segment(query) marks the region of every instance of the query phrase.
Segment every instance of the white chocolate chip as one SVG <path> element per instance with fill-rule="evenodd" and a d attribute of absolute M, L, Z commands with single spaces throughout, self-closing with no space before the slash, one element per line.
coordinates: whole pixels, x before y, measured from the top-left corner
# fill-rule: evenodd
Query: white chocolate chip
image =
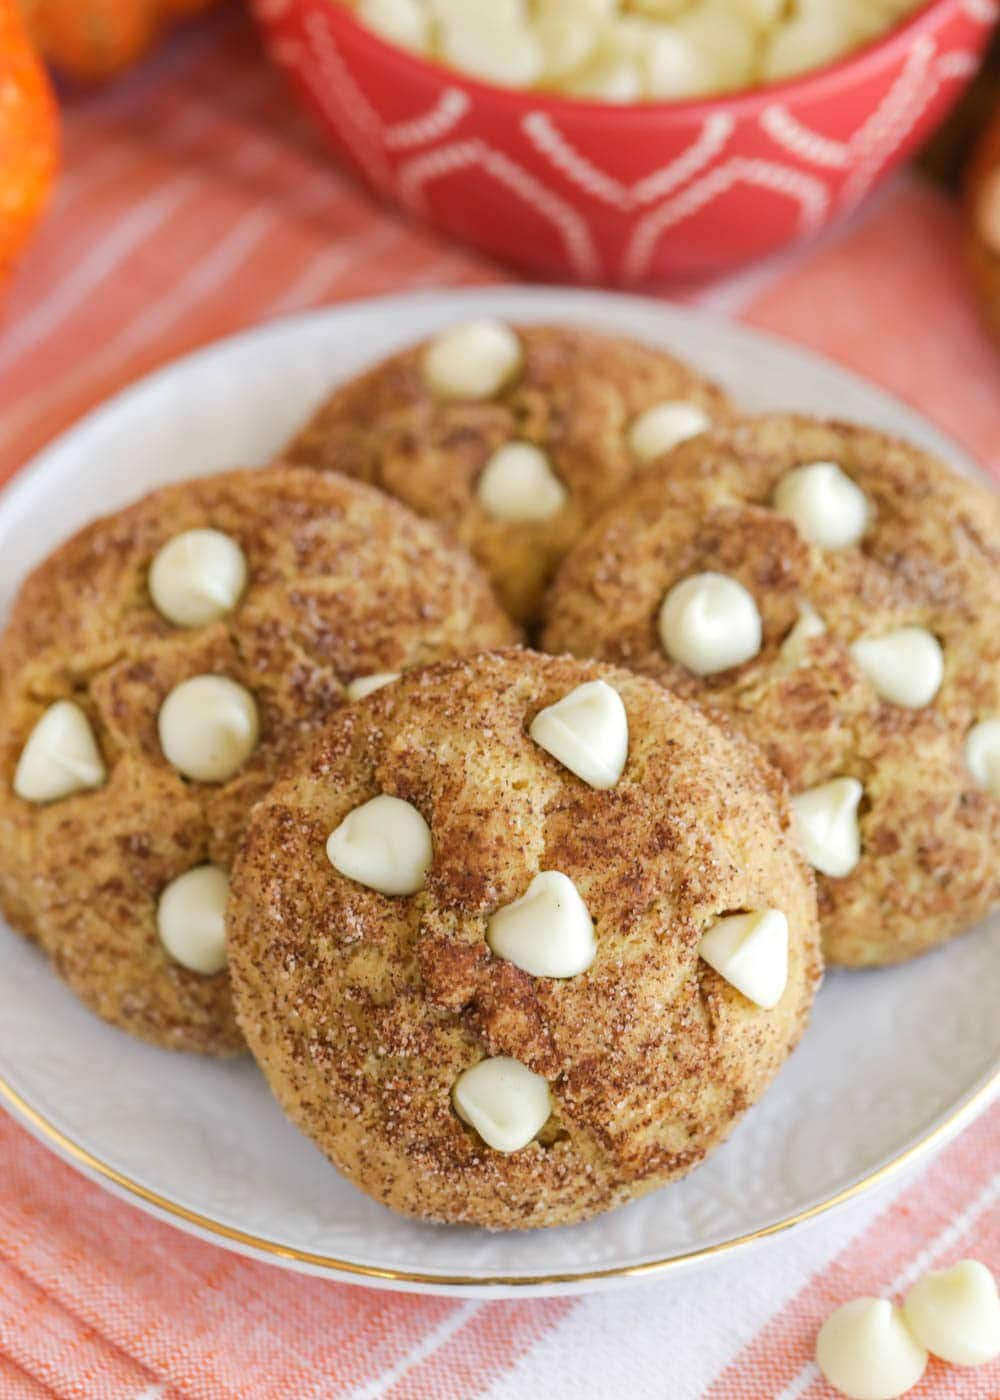
<path fill-rule="evenodd" d="M 234 776 L 255 748 L 259 735 L 259 717 L 254 697 L 246 688 L 226 677 L 206 673 L 181 682 L 168 695 L 159 712 L 158 727 L 161 748 L 168 761 L 187 778 L 206 783 L 224 782 Z"/>
<path fill-rule="evenodd" d="M 429 16 L 419 0 L 359 0 L 357 13 L 360 20 L 388 41 L 419 52 L 426 51 L 429 46 L 431 33 Z"/>
<path fill-rule="evenodd" d="M 822 619 L 807 601 L 799 605 L 798 619 L 782 643 L 780 650 L 780 655 L 784 663 L 791 668 L 797 667 L 803 663 L 809 651 L 808 643 L 812 639 L 825 633 L 827 629 Z"/>
<path fill-rule="evenodd" d="M 838 778 L 805 791 L 791 798 L 798 832 L 807 861 L 818 871 L 832 877 L 844 877 L 854 869 L 860 858 L 860 834 L 856 812 L 864 791 L 862 785 L 856 778 Z"/>
<path fill-rule="evenodd" d="M 564 978 L 576 976 L 589 968 L 597 952 L 592 920 L 585 904 L 571 879 L 558 871 L 542 871 L 534 877 L 523 896 L 498 910 L 488 921 L 486 939 L 493 952 L 534 976 Z"/>
<path fill-rule="evenodd" d="M 776 510 L 792 519 L 805 539 L 821 548 L 838 549 L 858 543 L 864 534 L 871 515 L 870 503 L 864 493 L 835 463 L 819 461 L 793 469 L 781 479 L 774 491 L 773 502 Z"/>
<path fill-rule="evenodd" d="M 453 1086 L 452 1097 L 457 1115 L 475 1130 L 487 1145 L 504 1154 L 518 1151 L 532 1141 L 545 1124 L 551 1113 L 551 1101 L 547 1081 L 518 1061 L 508 1057 L 494 1057 L 483 1060 L 460 1075 Z"/>
<path fill-rule="evenodd" d="M 635 101 L 643 96 L 644 81 L 638 58 L 624 45 L 615 42 L 612 34 L 608 43 L 602 45 L 589 63 L 566 84 L 566 91 L 578 97 L 620 103 Z"/>
<path fill-rule="evenodd" d="M 660 403 L 640 414 L 633 421 L 628 432 L 628 444 L 633 454 L 642 462 L 649 462 L 669 451 L 680 443 L 706 430 L 711 424 L 706 412 L 699 405 L 686 401 L 678 400 Z"/>
<path fill-rule="evenodd" d="M 443 397 L 482 400 L 491 398 L 514 376 L 522 362 L 521 344 L 515 332 L 501 322 L 490 320 L 480 320 L 446 330 L 436 337 L 425 350 L 423 361 L 424 374 L 431 388 Z"/>
<path fill-rule="evenodd" d="M 761 75 L 767 83 L 783 80 L 831 62 L 851 47 L 851 34 L 839 8 L 830 3 L 826 12 L 815 8 L 774 29 L 761 58 Z"/>
<path fill-rule="evenodd" d="M 772 1009 L 781 999 L 787 985 L 789 936 L 787 919 L 782 911 L 770 909 L 759 912 L 731 915 L 718 919 L 706 932 L 699 945 L 699 955 L 728 982 L 752 1002 L 764 1009 Z"/>
<path fill-rule="evenodd" d="M 344 876 L 387 896 L 413 895 L 423 887 L 433 854 L 431 832 L 423 816 L 412 804 L 393 796 L 382 794 L 353 809 L 330 835 L 326 847 L 328 859 L 335 869 Z"/>
<path fill-rule="evenodd" d="M 978 1261 L 966 1259 L 947 1269 L 929 1272 L 912 1287 L 903 1304 L 903 1315 L 911 1333 L 929 1352 L 945 1361 L 958 1366 L 974 1366 L 987 1363 L 1000 1354 L 1000 1299 L 995 1281 L 988 1268 Z"/>
<path fill-rule="evenodd" d="M 980 721 L 971 728 L 966 738 L 965 753 L 967 767 L 978 785 L 985 788 L 1000 799 L 1000 716 Z"/>
<path fill-rule="evenodd" d="M 374 673 L 356 678 L 347 685 L 346 690 L 347 699 L 352 702 L 360 700 L 377 690 L 396 681 L 400 678 L 401 672 L 388 672 Z"/>
<path fill-rule="evenodd" d="M 887 633 L 879 637 L 861 638 L 850 647 L 852 657 L 870 681 L 880 698 L 898 706 L 915 709 L 921 708 L 931 703 L 939 690 L 944 672 L 944 661 L 941 646 L 933 634 L 921 627 L 906 626 Z"/>
<path fill-rule="evenodd" d="M 607 7 L 601 0 L 538 0 L 535 24 L 544 54 L 545 76 L 550 81 L 556 81 L 573 73 L 583 66 L 595 52 L 600 40 Z"/>
<path fill-rule="evenodd" d="M 217 865 L 206 864 L 194 868 L 175 878 L 160 894 L 156 915 L 158 932 L 162 943 L 171 957 L 188 970 L 207 976 L 221 972 L 227 964 L 225 921 L 229 884 L 227 872 Z"/>
<path fill-rule="evenodd" d="M 540 79 L 546 66 L 545 52 L 540 38 L 523 17 L 508 15 L 501 10 L 469 5 L 465 10 L 452 12 L 441 24 L 439 40 L 443 57 L 449 62 L 473 75 L 494 83 L 516 88 L 529 87 Z"/>
<path fill-rule="evenodd" d="M 477 492 L 479 502 L 490 515 L 499 520 L 515 523 L 544 521 L 558 513 L 567 501 L 566 489 L 553 471 L 547 455 L 534 445 L 526 442 L 511 442 L 501 447 L 490 457 L 479 478 Z"/>
<path fill-rule="evenodd" d="M 816 1360 L 820 1370 L 831 1385 L 851 1400 L 894 1400 L 919 1381 L 927 1365 L 927 1352 L 909 1332 L 900 1310 L 887 1300 L 861 1296 L 837 1308 L 824 1322 L 817 1337 Z"/>
<path fill-rule="evenodd" d="M 239 545 L 227 535 L 215 529 L 201 528 L 186 531 L 174 537 L 161 547 L 154 558 L 149 571 L 149 588 L 154 605 L 167 620 L 181 627 L 199 627 L 220 619 L 234 608 L 246 586 L 247 570 L 245 557 Z"/>
<path fill-rule="evenodd" d="M 622 774 L 627 757 L 629 740 L 627 715 L 621 697 L 615 689 L 602 680 L 580 684 L 560 700 L 540 711 L 531 724 L 529 732 L 531 738 L 573 773 L 594 788 L 603 789 L 613 787 Z"/>
<path fill-rule="evenodd" d="M 40 804 L 57 800 L 77 792 L 102 786 L 106 778 L 106 769 L 88 718 L 82 709 L 72 701 L 64 700 L 53 703 L 36 722 L 20 755 L 13 781 L 13 790 L 21 799 Z"/>
<path fill-rule="evenodd" d="M 668 592 L 660 609 L 659 628 L 664 649 L 671 658 L 697 675 L 712 675 L 743 663 L 758 654 L 762 639 L 762 624 L 755 600 L 746 588 L 736 580 L 717 572 L 706 572 L 685 578 Z"/>

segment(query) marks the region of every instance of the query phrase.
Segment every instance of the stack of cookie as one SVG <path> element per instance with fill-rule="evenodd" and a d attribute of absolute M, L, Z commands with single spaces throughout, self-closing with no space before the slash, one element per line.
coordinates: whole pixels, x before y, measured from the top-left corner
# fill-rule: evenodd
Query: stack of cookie
<path fill-rule="evenodd" d="M 742 421 L 719 388 L 660 350 L 578 328 L 477 322 L 404 352 L 338 390 L 272 467 L 181 483 L 87 528 L 48 559 L 24 585 L 0 649 L 3 721 L 0 900 L 10 923 L 38 941 L 72 989 L 106 1020 L 159 1045 L 225 1055 L 248 1044 L 286 1112 L 354 1183 L 394 1208 L 426 1218 L 508 1229 L 576 1222 L 690 1171 L 766 1089 L 803 1032 L 826 958 L 852 967 L 897 962 L 954 937 L 1000 903 L 1000 629 L 996 628 L 1000 503 L 921 452 L 870 431 L 787 416 Z"/>

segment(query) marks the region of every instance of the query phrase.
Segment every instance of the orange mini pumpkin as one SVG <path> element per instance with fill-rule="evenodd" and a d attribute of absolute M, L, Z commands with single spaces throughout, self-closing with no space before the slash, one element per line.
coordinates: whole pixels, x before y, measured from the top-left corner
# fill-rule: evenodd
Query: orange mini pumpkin
<path fill-rule="evenodd" d="M 215 0 L 21 0 L 21 5 L 36 43 L 43 55 L 56 69 L 70 77 L 84 81 L 98 81 L 112 77 L 134 65 L 149 49 L 172 22 L 208 8 Z"/>
<path fill-rule="evenodd" d="M 6 278 L 14 259 L 29 236 L 48 199 L 57 165 L 58 146 L 56 109 L 48 78 L 34 51 L 15 0 L 0 0 L 0 285 Z"/>

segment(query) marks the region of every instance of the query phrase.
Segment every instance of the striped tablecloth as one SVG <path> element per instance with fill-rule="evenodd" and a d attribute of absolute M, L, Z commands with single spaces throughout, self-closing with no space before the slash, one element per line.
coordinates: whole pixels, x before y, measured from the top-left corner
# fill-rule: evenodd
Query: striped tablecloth
<path fill-rule="evenodd" d="M 85 1181 L 0 1114 L 0 1397 L 4 1400 L 140 1400 L 306 1400 L 344 1396 L 421 1400 L 634 1397 L 781 1400 L 830 1395 L 810 1360 L 816 1328 L 833 1305 L 861 1292 L 903 1289 L 921 1270 L 971 1253 L 1000 1270 L 1000 1220 L 996 1206 L 1000 1108 L 994 1107 L 929 1163 L 801 1231 L 701 1269 L 579 1300 L 471 1302 L 388 1294 L 293 1275 L 240 1258 L 153 1221 Z M 65 173 L 52 213 L 0 309 L 0 480 L 76 416 L 138 375 L 211 338 L 287 312 L 392 290 L 501 280 L 501 271 L 374 204 L 330 164 L 262 61 L 239 12 L 230 11 L 179 37 L 143 70 L 109 90 L 66 100 Z M 1000 361 L 977 326 L 962 280 L 955 209 L 931 187 L 907 176 L 821 244 L 712 288 L 688 289 L 683 296 L 806 343 L 856 368 L 912 402 L 1000 474 Z M 964 1373 L 932 1363 L 914 1396 L 1000 1396 L 1000 1365 Z"/>

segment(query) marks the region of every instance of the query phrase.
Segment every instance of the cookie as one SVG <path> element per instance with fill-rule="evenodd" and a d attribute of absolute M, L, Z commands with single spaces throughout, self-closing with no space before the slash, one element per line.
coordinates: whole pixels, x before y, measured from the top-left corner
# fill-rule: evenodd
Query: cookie
<path fill-rule="evenodd" d="M 567 559 L 550 593 L 544 647 L 629 666 L 712 710 L 759 744 L 790 782 L 805 848 L 817 870 L 825 952 L 829 962 L 858 967 L 903 961 L 951 938 L 986 916 L 1000 900 L 1000 498 L 918 449 L 865 428 L 772 415 L 682 445 L 600 519 Z"/>
<path fill-rule="evenodd" d="M 976 291 L 987 322 L 996 337 L 1000 340 L 1000 108 L 983 134 L 973 157 L 968 176 L 966 205 L 967 213 L 965 241 L 966 255 Z"/>
<path fill-rule="evenodd" d="M 515 631 L 471 561 L 399 504 L 356 482 L 297 468 L 229 473 L 168 487 L 83 529 L 34 570 L 19 594 L 0 647 L 3 680 L 0 803 L 0 902 L 10 923 L 38 939 L 72 989 L 103 1018 L 157 1045 L 222 1054 L 241 1050 L 224 963 L 222 911 L 227 868 L 249 811 L 300 742 L 341 705 L 350 682 L 515 639 Z"/>
<path fill-rule="evenodd" d="M 793 841 L 786 785 L 755 749 L 647 679 L 597 664 L 515 650 L 431 666 L 341 712 L 253 812 L 233 870 L 229 922 L 230 964 L 240 1025 L 281 1106 L 355 1185 L 387 1205 L 416 1217 L 506 1229 L 570 1223 L 615 1207 L 687 1172 L 718 1144 L 767 1086 L 801 1035 L 820 973 L 814 883 Z"/>
<path fill-rule="evenodd" d="M 394 356 L 337 390 L 285 451 L 289 461 L 338 470 L 374 484 L 448 527 L 479 561 L 511 615 L 526 625 L 536 620 L 543 592 L 560 560 L 599 511 L 611 502 L 644 464 L 687 435 L 733 416 L 724 393 L 688 366 L 657 348 L 579 326 L 509 326 L 488 320 L 454 328 Z"/>

